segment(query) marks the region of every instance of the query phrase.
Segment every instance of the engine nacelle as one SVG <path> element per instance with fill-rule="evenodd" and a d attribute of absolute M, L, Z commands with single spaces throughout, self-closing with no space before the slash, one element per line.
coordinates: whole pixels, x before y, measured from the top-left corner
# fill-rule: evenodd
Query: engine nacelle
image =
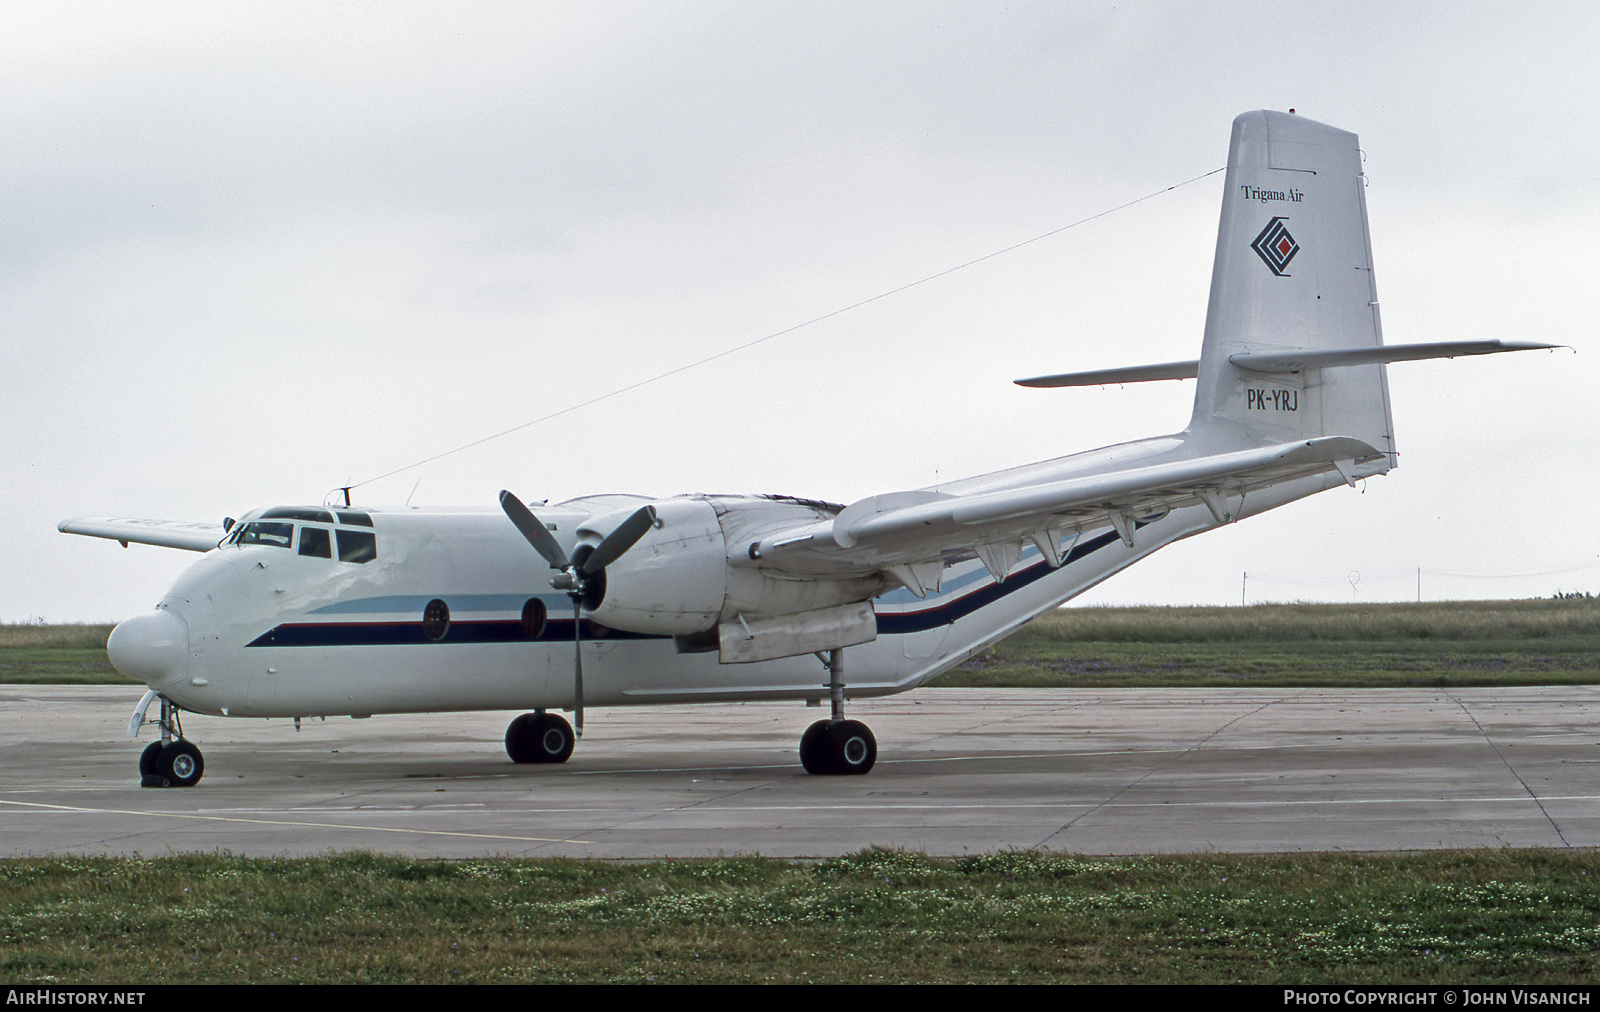
<path fill-rule="evenodd" d="M 659 523 L 605 570 L 604 594 L 588 615 L 599 624 L 638 633 L 683 636 L 706 632 L 716 626 L 726 598 L 728 568 L 724 538 L 715 509 L 704 499 L 680 498 L 653 501 Z M 628 508 L 584 522 L 579 531 L 608 532 L 634 511 Z"/>
<path fill-rule="evenodd" d="M 789 616 L 814 615 L 824 610 L 867 601 L 884 589 L 885 577 L 876 573 L 832 580 L 777 575 L 746 565 L 730 565 L 728 544 L 747 545 L 749 526 L 813 518 L 814 508 L 789 502 L 740 497 L 685 497 L 652 501 L 659 523 L 605 569 L 603 579 L 592 583 L 594 599 L 586 614 L 599 624 L 631 632 L 694 638 L 716 629 L 720 623 L 736 623 L 749 635 L 749 622 Z M 583 543 L 597 543 L 639 507 L 633 505 L 591 518 L 578 527 Z"/>

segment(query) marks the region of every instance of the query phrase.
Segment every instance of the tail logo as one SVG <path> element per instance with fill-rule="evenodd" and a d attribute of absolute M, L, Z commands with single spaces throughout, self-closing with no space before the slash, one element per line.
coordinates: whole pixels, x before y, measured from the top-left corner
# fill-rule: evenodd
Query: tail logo
<path fill-rule="evenodd" d="M 1274 217 L 1251 243 L 1251 247 L 1276 276 L 1283 277 L 1289 276 L 1284 272 L 1301 248 L 1283 224 L 1285 217 Z"/>

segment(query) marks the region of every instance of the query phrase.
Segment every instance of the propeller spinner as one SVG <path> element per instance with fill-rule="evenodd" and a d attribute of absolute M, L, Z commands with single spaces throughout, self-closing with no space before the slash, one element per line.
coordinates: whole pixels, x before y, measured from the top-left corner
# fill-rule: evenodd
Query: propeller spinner
<path fill-rule="evenodd" d="M 558 574 L 551 579 L 551 586 L 566 591 L 573 603 L 575 660 L 574 693 L 575 731 L 580 738 L 583 730 L 583 688 L 581 652 L 581 609 L 592 593 L 594 600 L 587 602 L 591 608 L 598 605 L 604 586 L 604 569 L 636 544 L 657 521 L 654 507 L 646 505 L 633 513 L 591 550 L 582 545 L 569 558 L 549 530 L 514 494 L 502 489 L 499 498 L 502 509 L 524 537 Z"/>

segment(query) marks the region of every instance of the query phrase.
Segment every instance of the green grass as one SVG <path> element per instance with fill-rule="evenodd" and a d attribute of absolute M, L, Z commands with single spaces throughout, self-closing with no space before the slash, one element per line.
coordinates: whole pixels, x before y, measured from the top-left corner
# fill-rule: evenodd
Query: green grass
<path fill-rule="evenodd" d="M 103 651 L 113 626 L 108 624 L 0 624 L 0 649 L 97 649 Z"/>
<path fill-rule="evenodd" d="M 115 671 L 106 655 L 105 644 L 112 625 L 46 625 L 32 624 L 14 625 L 0 624 L 0 684 L 136 684 Z"/>
<path fill-rule="evenodd" d="M 1502 641 L 1586 640 L 1600 647 L 1600 598 L 1361 604 L 1300 603 L 1255 605 L 1247 607 L 1099 607 L 1058 609 L 1032 623 L 1014 638 L 1037 642 L 1101 641 L 1105 642 L 1236 643 L 1418 641 L 1490 642 Z"/>
<path fill-rule="evenodd" d="M 937 685 L 983 687 L 1212 687 L 1216 686 L 1317 687 L 1498 686 L 1600 683 L 1600 599 L 1542 600 L 1369 605 L 1284 604 L 1231 608 L 1068 608 L 1040 618 L 994 648 L 937 679 Z"/>
<path fill-rule="evenodd" d="M 1096 859 L 1018 851 L 943 861 L 903 852 L 875 850 L 809 865 L 753 858 L 623 864 L 574 860 L 421 861 L 356 854 L 293 860 L 226 857 L 14 859 L 0 862 L 0 980 L 14 983 L 97 982 L 901 982 L 1571 983 L 1595 981 L 1600 944 L 1600 858 L 1589 852 L 1492 851 L 1383 856 L 1317 855 Z"/>

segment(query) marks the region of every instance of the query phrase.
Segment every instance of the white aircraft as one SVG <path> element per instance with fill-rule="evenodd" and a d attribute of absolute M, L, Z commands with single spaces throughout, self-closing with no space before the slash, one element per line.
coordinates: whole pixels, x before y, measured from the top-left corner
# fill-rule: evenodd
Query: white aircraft
<path fill-rule="evenodd" d="M 1207 321 L 1199 360 L 1017 380 L 1039 388 L 1197 377 L 1194 411 L 1186 429 L 923 489 L 881 494 L 847 505 L 779 495 L 590 496 L 548 506 L 501 492 L 499 510 L 448 513 L 339 507 L 278 507 L 253 511 L 221 526 L 94 517 L 62 521 L 60 531 L 203 552 L 153 610 L 118 624 L 107 646 L 116 669 L 149 685 L 128 727 L 132 738 L 158 700 L 160 737 L 139 760 L 144 785 L 192 786 L 202 778 L 203 757 L 179 726 L 180 710 L 236 717 L 295 717 L 526 708 L 507 728 L 506 750 L 515 762 L 565 762 L 574 747 L 574 728 L 553 710 L 571 710 L 581 736 L 584 707 L 742 700 L 830 700 L 831 716 L 805 729 L 798 752 L 809 773 L 867 773 L 878 751 L 870 729 L 844 717 L 845 700 L 911 690 L 1164 545 L 1396 467 L 1385 363 L 1546 347 L 1493 341 L 1387 346 L 1382 344 L 1356 135 L 1290 114 L 1259 110 L 1234 120 Z"/>

